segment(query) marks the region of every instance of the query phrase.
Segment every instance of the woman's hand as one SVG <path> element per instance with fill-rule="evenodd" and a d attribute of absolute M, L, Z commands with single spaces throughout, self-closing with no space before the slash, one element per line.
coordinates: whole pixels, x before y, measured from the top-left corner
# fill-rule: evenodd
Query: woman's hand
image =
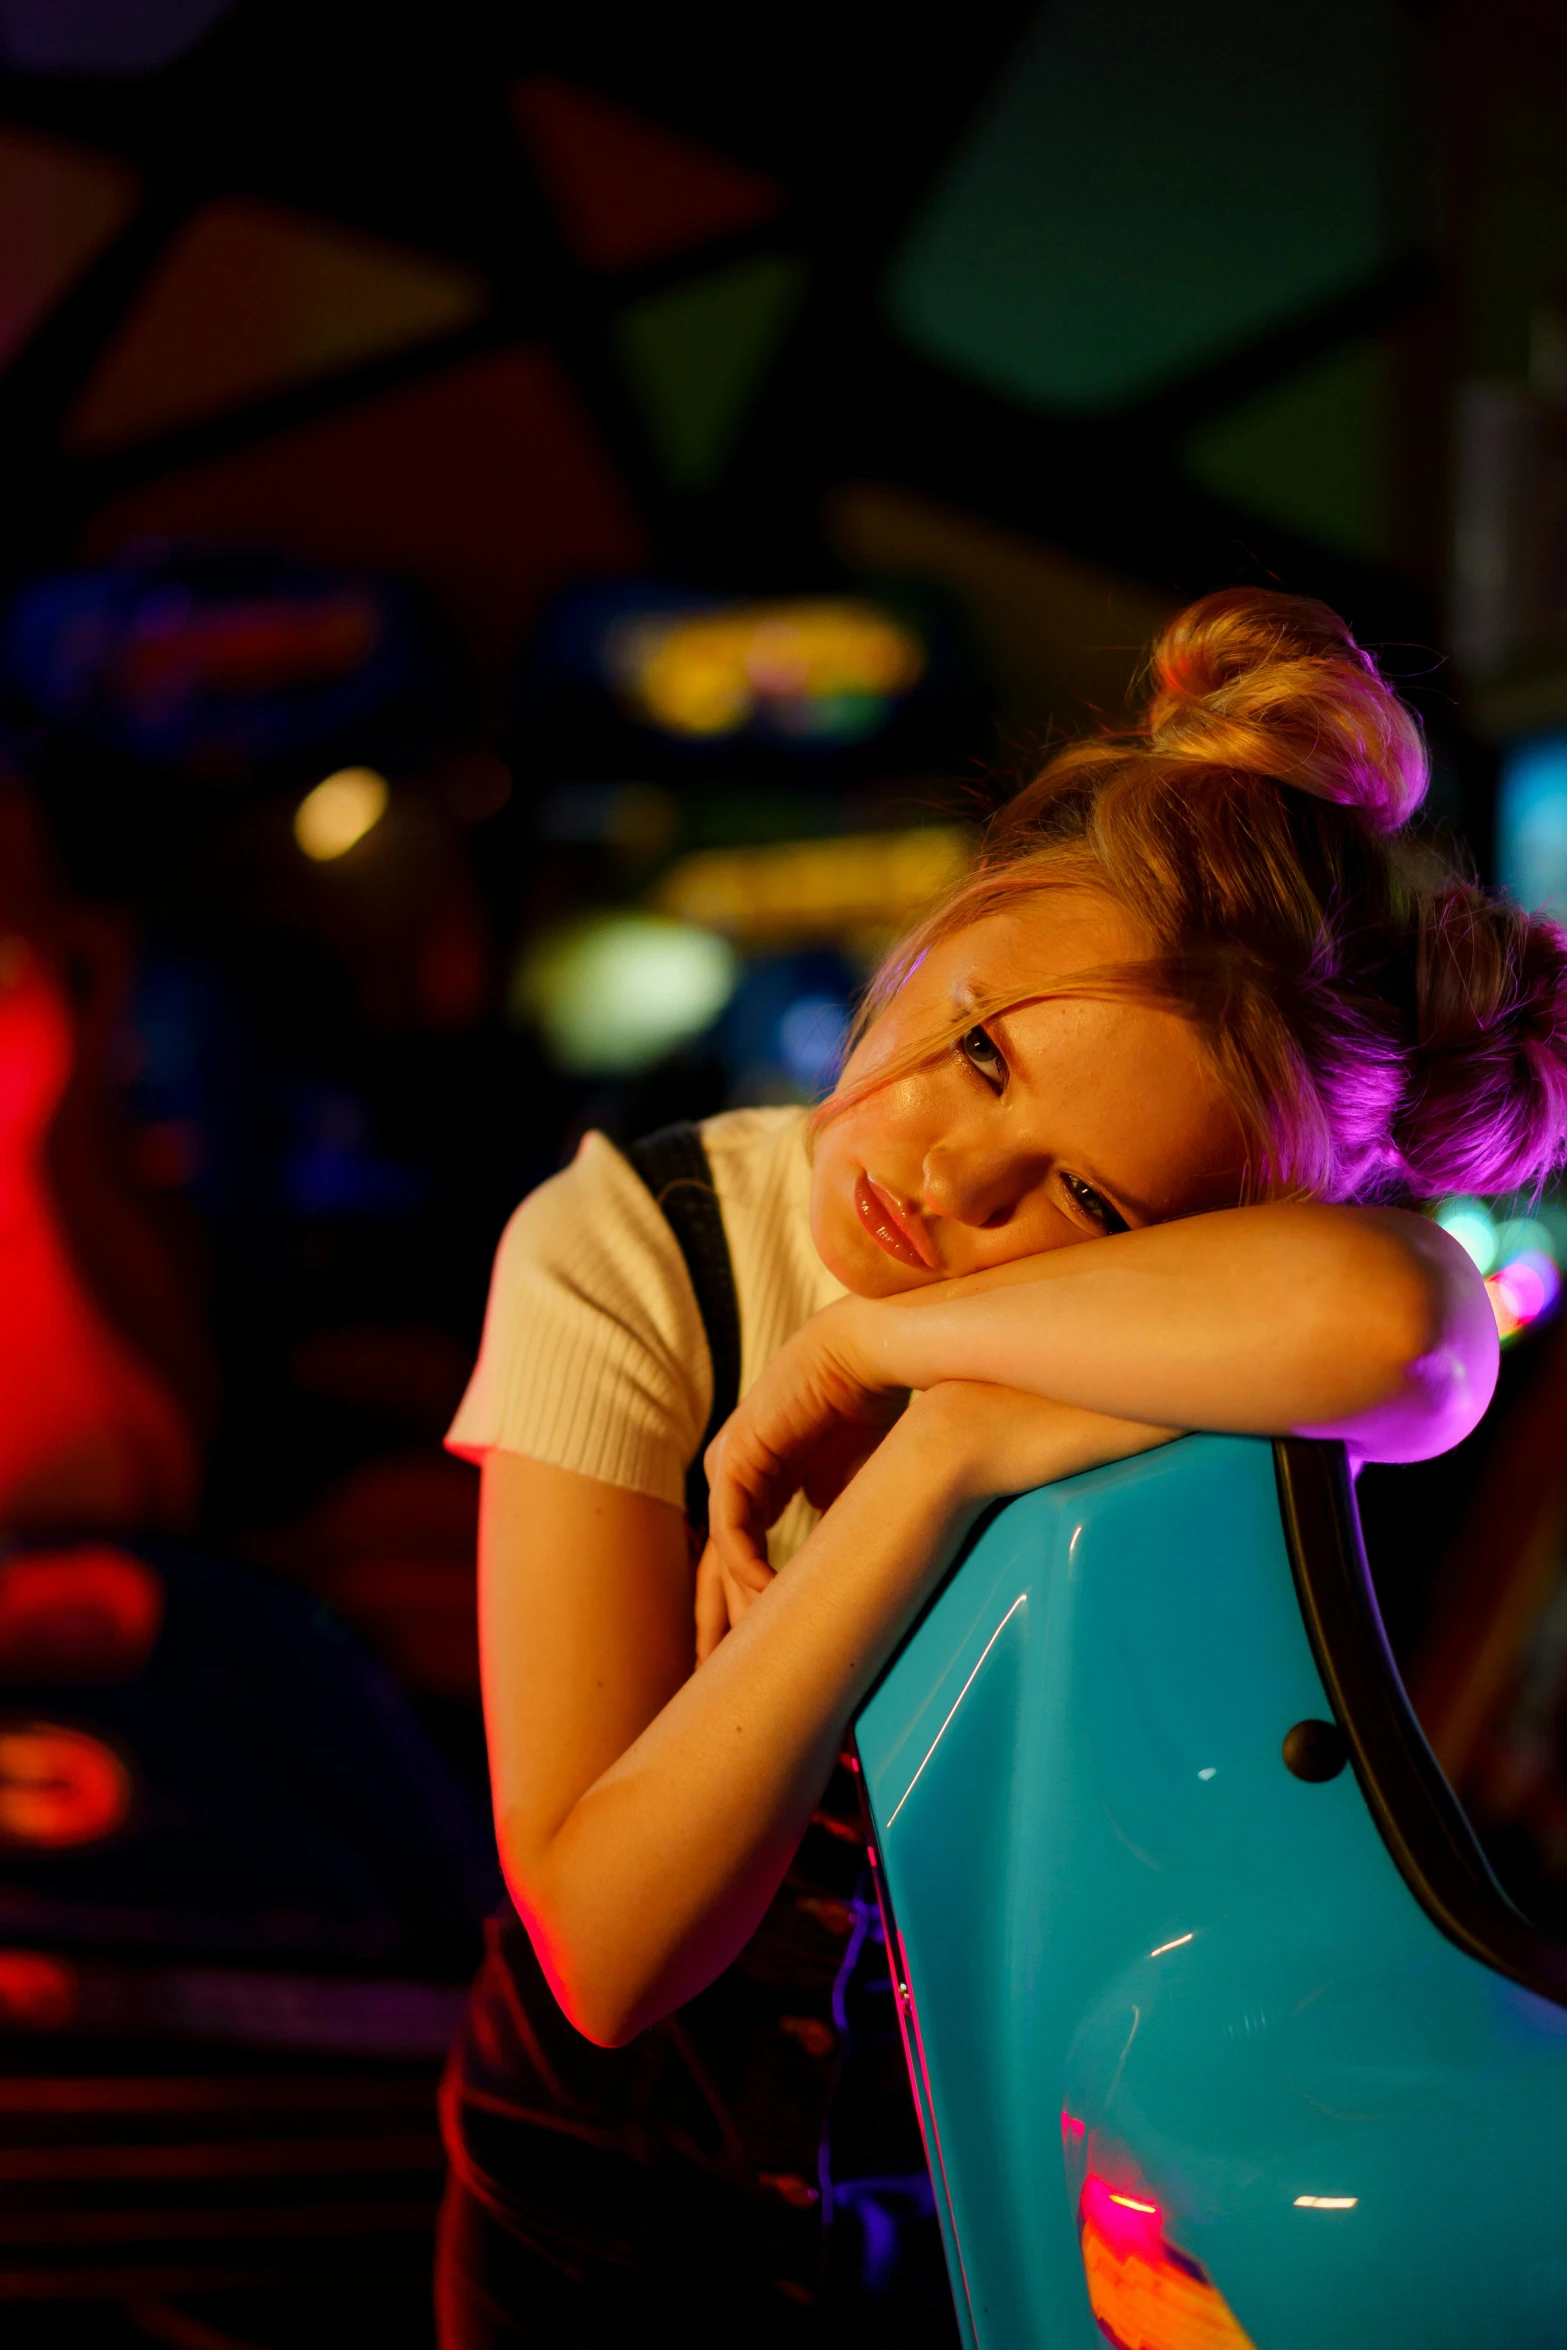
<path fill-rule="evenodd" d="M 947 1380 L 915 1397 L 908 1408 L 922 1447 L 947 1464 L 953 1494 L 971 1506 L 1011 1496 L 1156 1448 L 1176 1437 L 1182 1431 L 1117 1418 L 986 1381 Z"/>
<path fill-rule="evenodd" d="M 905 1408 L 907 1391 L 881 1383 L 857 1346 L 858 1301 L 848 1300 L 817 1313 L 774 1356 L 708 1449 L 705 1462 L 710 1486 L 710 1546 L 719 1556 L 708 1574 L 710 1604 L 713 1578 L 723 1576 L 726 1594 L 743 1609 L 770 1578 L 765 1535 L 797 1492 L 824 1510 L 843 1490 Z M 698 1614 L 702 1621 L 703 1579 L 699 1571 Z"/>
<path fill-rule="evenodd" d="M 696 1657 L 700 1666 L 773 1579 L 774 1570 L 763 1561 L 748 1561 L 739 1569 L 728 1564 L 712 1539 L 705 1546 L 697 1568 L 695 1595 Z"/>
<path fill-rule="evenodd" d="M 805 1326 L 771 1363 L 708 1450 L 711 1537 L 702 1558 L 697 1585 L 698 1657 L 706 1657 L 774 1579 L 764 1551 L 767 1530 L 797 1490 L 819 1507 L 829 1508 L 907 1408 L 903 1434 L 929 1450 L 955 1500 L 980 1504 L 1160 1445 L 1179 1431 L 1112 1417 L 990 1382 L 945 1379 L 911 1400 L 901 1391 L 879 1387 L 856 1349 L 850 1319 L 832 1307 Z"/>

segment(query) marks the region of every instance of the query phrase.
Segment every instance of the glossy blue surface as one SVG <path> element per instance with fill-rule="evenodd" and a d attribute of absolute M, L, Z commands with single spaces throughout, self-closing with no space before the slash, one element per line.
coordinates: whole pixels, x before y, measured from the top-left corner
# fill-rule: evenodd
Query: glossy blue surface
<path fill-rule="evenodd" d="M 940 1594 L 858 1718 L 857 1739 L 923 2052 L 922 2103 L 960 2317 L 974 2350 L 1104 2350 L 1087 2295 L 1076 2222 L 1086 2170 L 1157 2205 L 1165 2238 L 1201 2266 L 1255 2350 L 1559 2350 L 1567 2341 L 1567 2011 L 1506 1981 L 1450 1943 L 1420 1907 L 1389 1856 L 1351 1770 L 1326 1784 L 1303 1784 L 1283 1766 L 1280 1741 L 1298 1719 L 1331 1715 L 1297 1605 L 1267 1442 L 1202 1436 L 1021 1498 L 998 1516 Z M 1177 2350 L 1214 2339 L 1171 2321 L 1135 2350 Z M 1301 2195 L 1356 2199 L 1348 2210 L 1298 2205 Z"/>

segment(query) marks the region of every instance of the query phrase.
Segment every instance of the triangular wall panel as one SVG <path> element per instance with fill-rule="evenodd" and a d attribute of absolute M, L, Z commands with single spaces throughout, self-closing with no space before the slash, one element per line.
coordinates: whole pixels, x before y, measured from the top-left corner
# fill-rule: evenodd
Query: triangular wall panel
<path fill-rule="evenodd" d="M 806 274 L 800 262 L 772 254 L 715 273 L 633 305 L 618 322 L 618 337 L 632 384 L 667 476 L 680 487 L 703 487 L 717 477 L 802 296 Z"/>
<path fill-rule="evenodd" d="M 128 491 L 98 513 L 84 537 L 82 552 L 98 557 L 146 536 L 276 546 L 331 563 L 388 570 L 424 583 L 449 612 L 465 649 L 493 685 L 521 644 L 541 599 L 567 579 L 633 569 L 647 560 L 647 544 L 628 500 L 552 354 L 515 347 L 472 360 Z"/>
<path fill-rule="evenodd" d="M 456 330 L 487 308 L 488 292 L 477 274 L 341 227 L 244 199 L 208 206 L 177 233 L 158 271 L 89 382 L 67 424 L 67 444 L 85 451 L 120 446 Z"/>
<path fill-rule="evenodd" d="M 123 229 L 136 209 L 140 187 L 135 174 L 117 160 L 11 126 L 0 126 L 0 366 L 6 365 L 89 262 Z"/>
<path fill-rule="evenodd" d="M 1434 164 L 1419 148 L 1420 34 L 1417 13 L 1393 0 L 1314 0 L 1312 7 L 1257 7 L 1254 0 L 1197 0 L 1163 8 L 1142 0 L 1053 0 L 1032 15 L 1021 48 L 942 176 L 889 278 L 893 322 L 921 353 L 1013 399 L 1079 415 L 1124 408 L 1370 283 L 1397 262 L 1420 231 L 1420 204 Z"/>
<path fill-rule="evenodd" d="M 583 266 L 604 272 L 634 267 L 770 221 L 785 208 L 785 192 L 772 180 L 644 119 L 617 103 L 556 77 L 540 75 L 518 83 L 512 94 L 514 113 L 536 172 L 559 216 L 567 242 Z"/>
<path fill-rule="evenodd" d="M 1203 425 L 1186 443 L 1188 470 L 1204 487 L 1236 505 L 1327 546 L 1370 561 L 1385 561 L 1389 553 L 1389 438 L 1392 410 L 1387 353 L 1381 341 L 1371 340 L 1330 355 Z"/>

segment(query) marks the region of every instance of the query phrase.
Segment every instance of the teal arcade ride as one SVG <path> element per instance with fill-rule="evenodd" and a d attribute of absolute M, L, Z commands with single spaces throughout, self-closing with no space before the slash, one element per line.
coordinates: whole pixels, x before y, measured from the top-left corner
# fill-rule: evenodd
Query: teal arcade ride
<path fill-rule="evenodd" d="M 1448 2350 L 1561 2350 L 1567 2343 L 1567 1952 L 1526 1925 L 1496 1885 L 1410 1713 L 1381 1632 L 1340 1447 L 1198 1436 L 1137 1460 L 1025 1495 L 990 1518 L 860 1712 L 857 1739 L 904 2031 L 960 2320 L 971 2350 Z"/>

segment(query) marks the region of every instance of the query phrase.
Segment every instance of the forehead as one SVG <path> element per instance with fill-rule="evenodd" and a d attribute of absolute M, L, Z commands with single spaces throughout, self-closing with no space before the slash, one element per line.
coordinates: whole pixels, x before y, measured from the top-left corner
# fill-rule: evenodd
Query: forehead
<path fill-rule="evenodd" d="M 967 924 L 945 941 L 963 961 L 982 962 L 1026 986 L 1031 979 L 1108 961 L 1144 958 L 1154 952 L 1152 933 L 1119 901 L 1083 881 L 1064 880 L 1037 887 L 1011 906 Z"/>
<path fill-rule="evenodd" d="M 1244 1154 L 1239 1129 L 1196 1031 L 1179 1014 L 1133 996 L 1049 995 L 1050 986 L 1107 966 L 1138 962 L 1153 952 L 1151 938 L 1128 912 L 1090 888 L 1071 886 L 1040 891 L 1014 910 L 986 917 L 939 943 L 921 972 L 956 1010 L 967 998 L 983 1003 L 1040 993 L 1045 1000 L 1023 1003 L 989 1022 L 1010 1061 L 1012 1115 L 1052 1158 L 1101 1181 L 1135 1221 L 1153 1221 L 1235 1201 Z"/>

